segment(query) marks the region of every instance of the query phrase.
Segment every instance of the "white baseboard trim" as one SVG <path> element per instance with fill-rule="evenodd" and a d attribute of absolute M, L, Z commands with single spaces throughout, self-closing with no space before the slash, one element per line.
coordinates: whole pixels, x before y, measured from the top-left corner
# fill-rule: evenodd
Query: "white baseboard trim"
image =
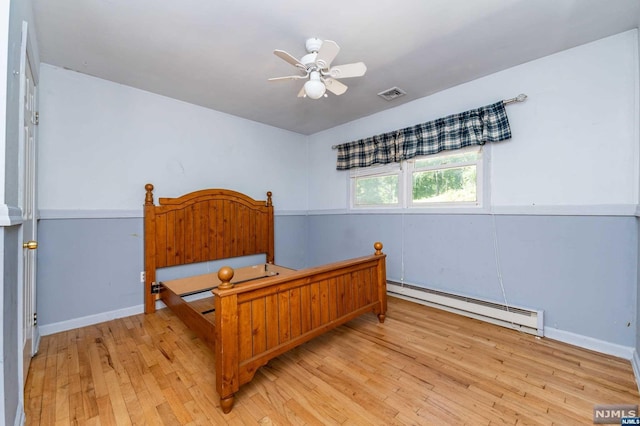
<path fill-rule="evenodd" d="M 40 336 L 44 336 L 66 331 L 116 319 L 139 314 L 144 312 L 144 307 L 142 305 L 130 307 L 116 310 L 64 321 L 39 326 L 40 332 Z"/>
<path fill-rule="evenodd" d="M 36 348 L 34 353 L 38 353 L 39 349 L 39 345 L 41 340 L 40 328 L 36 325 L 33 330 L 33 338 L 34 344 L 32 345 Z"/>
<path fill-rule="evenodd" d="M 64 321 L 39 326 L 38 343 L 39 345 L 40 337 L 70 330 L 109 321 L 115 319 L 122 318 L 139 314 L 144 313 L 144 304 L 102 313 Z M 166 305 L 160 300 L 156 300 L 156 310 L 166 308 Z"/>
<path fill-rule="evenodd" d="M 549 327 L 544 327 L 544 332 L 545 338 L 556 340 L 576 346 L 596 351 L 605 354 L 614 356 L 628 360 L 632 360 L 634 356 L 635 348 L 617 344 L 570 332 Z M 636 373 L 636 380 L 639 377 Z"/>
<path fill-rule="evenodd" d="M 633 356 L 631 360 L 631 364 L 633 369 L 634 375 L 636 382 L 638 390 L 640 391 L 640 358 L 638 354 L 638 351 L 634 350 L 633 352 Z"/>
<path fill-rule="evenodd" d="M 21 398 L 20 404 L 19 402 L 16 412 L 16 414 L 14 424 L 14 426 L 22 426 L 25 424 L 26 416 L 25 412 L 23 408 L 24 403 Z"/>
<path fill-rule="evenodd" d="M 570 332 L 546 326 L 544 328 L 544 338 L 552 339 L 583 348 L 632 361 L 635 355 L 638 363 L 638 370 L 634 366 L 634 371 L 637 382 L 640 378 L 640 359 L 637 355 L 634 347 L 629 347 Z M 415 303 L 420 303 L 435 307 L 437 309 L 442 309 L 459 314 L 456 310 L 450 310 L 445 307 L 436 305 L 427 301 L 424 303 L 415 298 L 406 298 Z M 397 286 L 388 283 L 387 288 L 391 296 L 404 298 L 402 294 L 394 293 L 392 289 Z M 476 318 L 484 321 L 493 322 L 478 316 Z"/>

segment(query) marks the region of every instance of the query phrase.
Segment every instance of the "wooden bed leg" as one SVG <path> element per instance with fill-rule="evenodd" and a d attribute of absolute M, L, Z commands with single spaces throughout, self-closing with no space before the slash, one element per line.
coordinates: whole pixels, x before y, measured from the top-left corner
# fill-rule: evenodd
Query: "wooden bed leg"
<path fill-rule="evenodd" d="M 223 413 L 227 414 L 228 413 L 230 412 L 233 406 L 234 402 L 234 393 L 229 396 L 224 398 L 220 396 L 220 403 Z"/>
<path fill-rule="evenodd" d="M 380 303 L 379 307 L 375 312 L 377 311 L 377 316 L 380 323 L 384 323 L 386 317 L 387 305 L 386 278 L 386 266 L 385 259 L 386 258 L 382 257 L 377 266 L 378 279 L 378 298 Z M 380 242 L 374 242 L 374 247 L 375 251 L 374 256 L 383 256 L 382 247 L 383 249 L 383 244 Z"/>
<path fill-rule="evenodd" d="M 220 397 L 220 403 L 223 413 L 230 413 L 234 403 L 234 394 L 240 387 L 239 375 L 238 306 L 237 294 L 226 294 L 225 290 L 232 289 L 234 285 L 230 282 L 234 275 L 234 271 L 231 267 L 223 266 L 218 272 L 219 286 L 214 291 L 214 300 L 216 313 L 215 318 L 216 325 L 215 336 L 215 359 L 216 389 Z"/>
<path fill-rule="evenodd" d="M 156 231 L 155 208 L 153 198 L 153 192 L 154 186 L 148 182 L 145 186 L 146 194 L 145 193 L 144 215 L 144 269 L 145 273 L 144 286 L 144 299 L 145 313 L 155 313 L 155 303 L 158 295 L 151 292 L 156 279 Z"/>

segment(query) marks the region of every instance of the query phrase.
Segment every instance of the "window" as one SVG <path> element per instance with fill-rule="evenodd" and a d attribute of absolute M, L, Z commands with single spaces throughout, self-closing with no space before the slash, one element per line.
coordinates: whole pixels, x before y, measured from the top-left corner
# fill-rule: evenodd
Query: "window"
<path fill-rule="evenodd" d="M 356 169 L 351 173 L 351 192 L 352 208 L 403 207 L 407 208 L 458 207 L 481 207 L 483 199 L 483 151 L 478 146 L 454 151 L 446 151 L 432 155 L 418 157 L 391 165 Z"/>
<path fill-rule="evenodd" d="M 351 173 L 351 183 L 352 203 L 353 207 L 401 207 L 401 185 L 402 179 L 400 166 L 398 163 L 388 166 L 377 166 L 360 169 L 354 169 Z"/>
<path fill-rule="evenodd" d="M 408 161 L 408 171 L 411 181 L 411 206 L 445 205 L 477 205 L 481 202 L 482 186 L 482 181 L 478 176 L 482 169 L 481 165 L 482 155 L 478 148 L 470 150 L 466 150 L 417 158 Z"/>

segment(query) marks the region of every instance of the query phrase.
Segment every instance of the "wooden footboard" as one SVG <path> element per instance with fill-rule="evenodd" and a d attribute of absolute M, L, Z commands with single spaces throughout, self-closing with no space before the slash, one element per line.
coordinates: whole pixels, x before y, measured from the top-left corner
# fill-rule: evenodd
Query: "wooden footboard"
<path fill-rule="evenodd" d="M 376 242 L 373 255 L 302 270 L 283 277 L 274 277 L 265 282 L 248 283 L 234 286 L 231 282 L 234 272 L 230 267 L 221 268 L 217 275 L 222 284 L 213 291 L 216 311 L 215 355 L 216 361 L 216 385 L 223 411 L 227 414 L 232 408 L 235 394 L 241 385 L 251 381 L 258 368 L 264 365 L 271 359 L 366 312 L 377 313 L 380 322 L 384 322 L 387 307 L 385 257 L 381 250 L 383 245 Z"/>

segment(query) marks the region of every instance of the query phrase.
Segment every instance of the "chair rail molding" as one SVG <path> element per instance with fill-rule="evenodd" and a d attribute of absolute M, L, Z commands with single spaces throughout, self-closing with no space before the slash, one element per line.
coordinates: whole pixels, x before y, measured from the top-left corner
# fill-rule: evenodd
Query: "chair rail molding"
<path fill-rule="evenodd" d="M 0 204 L 0 226 L 6 227 L 7 226 L 13 226 L 21 224 L 23 221 L 22 213 L 22 209 L 16 206 L 12 206 L 4 204 Z"/>

